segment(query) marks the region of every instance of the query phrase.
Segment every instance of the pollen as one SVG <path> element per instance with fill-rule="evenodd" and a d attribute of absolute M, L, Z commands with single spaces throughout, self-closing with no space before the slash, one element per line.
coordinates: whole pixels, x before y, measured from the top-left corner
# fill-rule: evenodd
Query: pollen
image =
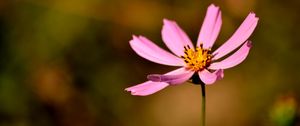
<path fill-rule="evenodd" d="M 184 46 L 184 55 L 180 57 L 184 60 L 185 64 L 186 62 L 186 67 L 191 70 L 194 71 L 200 71 L 206 68 L 210 65 L 212 60 L 211 49 L 203 49 L 202 43 L 199 48 L 198 46 L 195 50 L 190 48 L 187 44 L 187 46 Z"/>

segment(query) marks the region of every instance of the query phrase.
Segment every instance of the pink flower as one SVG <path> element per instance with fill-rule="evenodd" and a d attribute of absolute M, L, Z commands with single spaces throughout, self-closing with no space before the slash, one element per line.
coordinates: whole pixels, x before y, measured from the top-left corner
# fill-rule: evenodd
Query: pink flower
<path fill-rule="evenodd" d="M 190 79 L 193 75 L 199 77 L 203 83 L 208 84 L 206 85 L 212 84 L 217 80 L 222 79 L 224 75 L 222 70 L 233 67 L 241 63 L 247 56 L 251 47 L 251 42 L 247 40 L 254 30 L 258 22 L 258 18 L 251 12 L 232 36 L 221 46 L 213 52 L 210 51 L 220 31 L 222 22 L 220 8 L 212 4 L 208 8 L 206 15 L 199 34 L 196 47 L 194 47 L 191 41 L 185 32 L 179 27 L 175 21 L 165 19 L 163 20 L 162 37 L 165 44 L 175 55 L 172 54 L 164 50 L 156 45 L 148 39 L 142 36 L 133 36 L 133 38 L 130 42 L 130 45 L 135 52 L 140 56 L 155 63 L 172 66 L 180 66 L 180 68 L 162 75 L 158 74 L 154 74 L 148 75 L 148 81 L 125 89 L 126 91 L 130 91 L 132 95 L 146 96 L 154 93 L 170 85 L 178 85 Z M 225 56 L 239 47 L 239 49 L 231 55 L 221 61 L 220 59 Z"/>

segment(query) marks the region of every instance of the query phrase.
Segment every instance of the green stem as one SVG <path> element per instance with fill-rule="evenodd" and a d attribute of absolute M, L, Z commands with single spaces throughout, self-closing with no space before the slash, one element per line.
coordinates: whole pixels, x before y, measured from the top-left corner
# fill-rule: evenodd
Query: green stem
<path fill-rule="evenodd" d="M 201 119 L 202 123 L 202 126 L 205 126 L 205 122 L 206 118 L 205 120 L 206 114 L 206 104 L 205 93 L 206 95 L 205 90 L 205 84 L 201 81 L 199 76 L 198 73 L 195 73 L 191 78 L 192 83 L 198 85 L 202 86 L 201 87 L 202 97 L 202 121 Z"/>
<path fill-rule="evenodd" d="M 206 95 L 205 90 L 205 84 L 203 83 L 199 84 L 201 85 L 202 99 L 202 126 L 205 126 L 206 114 L 206 102 L 205 93 Z"/>

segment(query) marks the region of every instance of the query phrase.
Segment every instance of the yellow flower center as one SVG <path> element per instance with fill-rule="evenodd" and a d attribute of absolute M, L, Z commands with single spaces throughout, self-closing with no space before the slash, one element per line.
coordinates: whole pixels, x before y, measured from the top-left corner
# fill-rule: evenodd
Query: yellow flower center
<path fill-rule="evenodd" d="M 196 71 L 200 71 L 208 67 L 211 63 L 212 56 L 211 53 L 211 49 L 203 49 L 202 45 L 199 46 L 201 47 L 196 47 L 196 49 L 195 50 L 190 48 L 189 46 L 184 46 L 184 56 L 181 56 L 186 64 L 186 67 L 191 70 Z"/>

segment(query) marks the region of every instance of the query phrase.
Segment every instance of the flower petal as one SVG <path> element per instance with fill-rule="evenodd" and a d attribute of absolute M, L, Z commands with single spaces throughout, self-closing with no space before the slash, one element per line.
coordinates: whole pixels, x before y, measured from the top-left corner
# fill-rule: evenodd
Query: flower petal
<path fill-rule="evenodd" d="M 160 82 L 146 81 L 146 82 L 124 89 L 127 91 L 130 91 L 132 95 L 144 96 L 149 95 L 155 93 L 160 90 L 161 90 L 169 85 L 168 83 L 164 82 Z M 167 73 L 164 75 L 176 75 L 181 74 L 187 71 L 184 67 L 177 69 L 173 71 Z"/>
<path fill-rule="evenodd" d="M 198 71 L 199 76 L 202 81 L 203 82 L 208 85 L 211 84 L 212 84 L 217 80 L 219 80 L 223 78 L 224 76 L 223 69 L 221 69 L 217 70 L 212 73 L 205 69 L 203 70 L 199 72 Z"/>
<path fill-rule="evenodd" d="M 180 56 L 184 55 L 184 46 L 190 45 L 189 46 L 192 48 L 194 48 L 192 43 L 191 41 L 185 32 L 179 27 L 175 21 L 173 21 L 165 19 L 163 20 L 164 24 L 162 30 L 162 38 L 167 47 L 175 54 L 178 56 Z"/>
<path fill-rule="evenodd" d="M 213 63 L 209 66 L 209 69 L 215 69 L 213 70 L 220 69 L 225 69 L 233 67 L 239 64 L 244 60 L 245 60 L 252 46 L 252 45 L 251 41 L 247 41 L 242 47 L 233 54 L 227 58 L 219 62 Z"/>
<path fill-rule="evenodd" d="M 218 7 L 213 4 L 212 4 L 208 7 L 204 21 L 201 28 L 197 42 L 197 46 L 199 47 L 201 43 L 203 44 L 203 48 L 207 49 L 212 47 L 220 31 L 222 23 L 221 15 L 221 11 L 220 11 L 219 7 Z"/>
<path fill-rule="evenodd" d="M 255 13 L 250 13 L 244 21 L 237 30 L 227 41 L 213 53 L 214 57 L 213 60 L 216 60 L 226 55 L 238 47 L 246 41 L 250 36 L 254 30 L 257 25 L 259 19 L 256 16 L 255 18 Z"/>
<path fill-rule="evenodd" d="M 176 85 L 181 84 L 191 78 L 191 77 L 194 73 L 193 71 L 189 71 L 184 68 L 182 72 L 184 73 L 178 74 L 164 74 L 166 75 L 154 74 L 148 75 L 147 77 L 150 81 L 157 82 L 165 82 L 170 84 L 171 85 Z"/>
<path fill-rule="evenodd" d="M 141 84 L 130 87 L 125 89 L 126 91 L 130 91 L 132 95 L 143 96 L 150 95 L 159 91 L 163 89 L 169 85 L 168 83 L 162 82 L 156 82 L 149 81 L 145 82 Z"/>
<path fill-rule="evenodd" d="M 184 64 L 183 60 L 164 50 L 156 45 L 152 42 L 146 38 L 142 36 L 136 37 L 138 36 L 133 36 L 133 38 L 130 42 L 130 45 L 135 52 L 140 56 L 153 62 L 166 65 L 175 66 L 183 66 Z"/>

